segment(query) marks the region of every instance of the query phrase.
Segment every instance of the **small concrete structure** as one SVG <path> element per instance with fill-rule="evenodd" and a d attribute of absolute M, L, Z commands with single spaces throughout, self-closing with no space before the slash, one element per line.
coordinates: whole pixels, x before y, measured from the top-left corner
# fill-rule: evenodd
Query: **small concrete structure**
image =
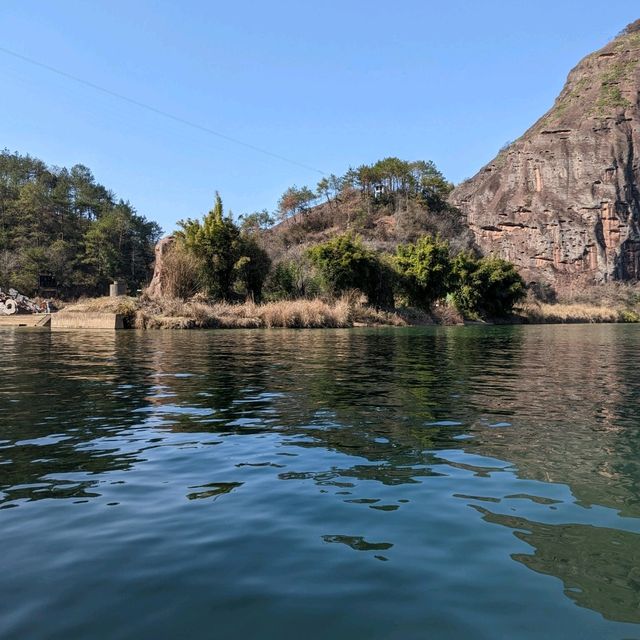
<path fill-rule="evenodd" d="M 51 314 L 14 314 L 16 315 L 4 316 L 0 316 L 0 327 L 49 327 L 51 320 Z"/>
<path fill-rule="evenodd" d="M 117 280 L 113 280 L 115 281 L 110 285 L 110 297 L 117 297 L 126 295 L 127 291 L 127 287 L 126 282 Z"/>
<path fill-rule="evenodd" d="M 124 328 L 123 319 L 122 314 L 95 312 L 67 312 L 61 311 L 51 315 L 51 329 L 92 329 L 115 330 Z"/>

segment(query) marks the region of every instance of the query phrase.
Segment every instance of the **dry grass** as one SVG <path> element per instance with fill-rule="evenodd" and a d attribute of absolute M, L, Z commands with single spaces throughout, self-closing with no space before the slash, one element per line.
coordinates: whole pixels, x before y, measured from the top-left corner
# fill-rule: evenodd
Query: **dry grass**
<path fill-rule="evenodd" d="M 260 319 L 265 327 L 285 327 L 300 328 L 323 327 L 345 327 L 352 326 L 351 313 L 351 306 L 347 300 L 340 299 L 330 304 L 318 299 L 302 300 L 274 302 L 259 306 L 254 306 L 254 312 Z"/>
<path fill-rule="evenodd" d="M 580 303 L 564 304 L 548 304 L 542 303 L 534 304 L 528 303 L 518 310 L 520 315 L 525 322 L 542 324 L 547 323 L 601 323 L 634 322 L 640 321 L 640 316 L 634 309 Z"/>
<path fill-rule="evenodd" d="M 223 303 L 208 303 L 204 298 L 197 296 L 186 302 L 177 298 L 150 299 L 144 295 L 139 298 L 128 297 L 83 299 L 66 307 L 64 311 L 118 313 L 123 315 L 125 326 L 145 329 L 242 328 L 338 328 L 358 326 L 414 326 L 438 324 L 450 325 L 463 323 L 462 317 L 453 307 L 446 305 L 436 307 L 429 313 L 410 308 L 401 308 L 394 311 L 377 310 L 364 304 L 360 298 L 352 294 L 333 301 L 317 299 L 272 302 L 259 305 L 249 302 L 239 304 Z M 618 303 L 613 305 L 580 303 L 576 302 L 553 304 L 528 302 L 517 310 L 516 321 L 535 324 L 556 323 L 593 323 L 640 322 L 640 314 L 634 307 Z"/>
<path fill-rule="evenodd" d="M 125 326 L 129 327 L 134 326 L 139 306 L 139 299 L 127 296 L 114 297 L 83 298 L 72 304 L 68 304 L 63 307 L 66 312 L 80 312 L 89 313 L 94 312 L 122 314 Z"/>
<path fill-rule="evenodd" d="M 583 283 L 578 282 L 557 288 L 557 303 L 572 305 L 578 304 L 597 307 L 624 308 L 637 306 L 640 302 L 640 284 L 633 284 L 622 282 L 611 282 L 585 286 Z"/>
<path fill-rule="evenodd" d="M 196 298 L 186 302 L 177 298 L 163 298 L 155 301 L 143 296 L 137 299 L 128 297 L 83 299 L 65 309 L 71 312 L 94 312 L 119 313 L 125 315 L 125 326 L 140 328 L 164 328 L 177 329 L 200 328 L 319 328 L 332 327 L 336 328 L 353 326 L 353 317 L 357 315 L 356 308 L 347 297 L 330 302 L 317 299 L 274 302 L 260 305 L 249 302 L 241 304 L 219 303 L 206 303 Z"/>
<path fill-rule="evenodd" d="M 200 276 L 201 270 L 201 264 L 198 259 L 185 249 L 181 243 L 175 242 L 164 258 L 164 269 L 161 271 L 165 279 L 163 290 L 170 296 L 178 298 L 188 298 L 195 295 L 202 288 L 202 284 Z"/>

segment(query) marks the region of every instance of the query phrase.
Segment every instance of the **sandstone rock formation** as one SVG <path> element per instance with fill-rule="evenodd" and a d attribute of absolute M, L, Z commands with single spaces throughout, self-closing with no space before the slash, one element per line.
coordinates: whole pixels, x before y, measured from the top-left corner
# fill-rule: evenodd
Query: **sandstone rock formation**
<path fill-rule="evenodd" d="M 153 277 L 146 291 L 147 295 L 152 298 L 159 298 L 166 294 L 167 278 L 167 273 L 164 264 L 165 258 L 175 241 L 174 236 L 169 236 L 161 239 L 156 245 L 155 250 L 155 261 Z"/>
<path fill-rule="evenodd" d="M 640 278 L 640 23 L 638 19 L 603 49 L 587 56 L 570 72 L 565 86 L 552 108 L 520 138 L 502 151 L 474 177 L 458 186 L 452 194 L 451 201 L 465 213 L 477 244 L 486 253 L 493 253 L 514 262 L 528 281 L 544 281 L 559 285 L 569 282 L 594 283 L 613 279 L 628 280 Z"/>

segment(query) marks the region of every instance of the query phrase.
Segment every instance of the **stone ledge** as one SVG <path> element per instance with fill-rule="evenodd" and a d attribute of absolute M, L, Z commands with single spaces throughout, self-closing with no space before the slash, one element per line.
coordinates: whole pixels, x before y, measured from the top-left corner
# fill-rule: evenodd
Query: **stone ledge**
<path fill-rule="evenodd" d="M 51 324 L 51 329 L 96 329 L 115 330 L 124 328 L 123 319 L 122 314 L 95 312 L 67 312 L 61 311 L 52 315 Z"/>

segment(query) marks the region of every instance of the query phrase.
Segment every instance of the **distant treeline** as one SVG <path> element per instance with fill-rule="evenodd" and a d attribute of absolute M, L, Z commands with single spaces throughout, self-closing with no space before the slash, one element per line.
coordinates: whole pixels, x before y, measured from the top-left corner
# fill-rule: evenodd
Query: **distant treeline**
<path fill-rule="evenodd" d="M 37 293 L 40 274 L 49 274 L 57 284 L 60 295 L 100 294 L 105 292 L 110 281 L 115 278 L 125 280 L 133 291 L 147 281 L 153 261 L 154 246 L 161 233 L 159 225 L 138 214 L 129 203 L 116 198 L 114 194 L 95 180 L 90 170 L 82 165 L 75 165 L 71 169 L 52 167 L 35 158 L 6 151 L 0 152 L 0 288 L 13 287 L 28 295 Z"/>
<path fill-rule="evenodd" d="M 317 184 L 315 189 L 305 186 L 299 187 L 295 185 L 288 188 L 279 199 L 277 211 L 271 215 L 266 209 L 239 217 L 246 228 L 267 228 L 278 222 L 292 218 L 296 220 L 313 206 L 325 202 L 334 209 L 340 208 L 342 198 L 355 190 L 361 194 L 370 215 L 373 205 L 391 207 L 395 212 L 408 207 L 410 201 L 429 209 L 447 209 L 446 199 L 453 188 L 453 184 L 448 182 L 432 161 L 407 161 L 394 157 L 387 157 L 371 164 L 350 168 L 341 176 L 332 174 L 321 179 Z"/>

